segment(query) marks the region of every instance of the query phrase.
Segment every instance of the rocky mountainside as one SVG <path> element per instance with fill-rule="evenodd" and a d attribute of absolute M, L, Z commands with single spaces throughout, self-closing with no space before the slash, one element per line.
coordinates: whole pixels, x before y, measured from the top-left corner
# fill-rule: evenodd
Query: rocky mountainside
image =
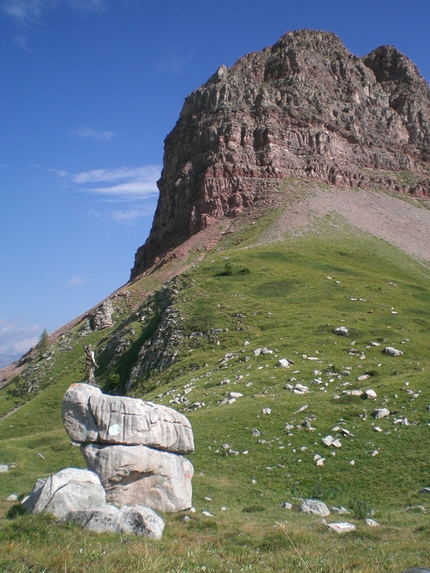
<path fill-rule="evenodd" d="M 273 46 L 244 56 L 230 68 L 223 66 L 202 86 L 187 97 L 176 126 L 166 139 L 163 173 L 159 182 L 160 196 L 151 232 L 147 241 L 137 252 L 130 278 L 135 279 L 161 257 L 197 232 L 226 217 L 235 217 L 256 202 L 270 204 L 282 188 L 282 182 L 291 177 L 302 177 L 342 187 L 385 188 L 417 196 L 430 196 L 430 88 L 412 62 L 392 46 L 383 46 L 361 58 L 350 53 L 336 35 L 328 32 L 300 30 L 286 34 Z"/>

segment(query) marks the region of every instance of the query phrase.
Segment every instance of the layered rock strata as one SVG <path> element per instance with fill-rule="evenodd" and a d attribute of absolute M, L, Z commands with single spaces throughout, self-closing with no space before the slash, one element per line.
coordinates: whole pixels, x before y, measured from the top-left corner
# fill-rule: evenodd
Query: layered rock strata
<path fill-rule="evenodd" d="M 291 177 L 304 177 L 339 186 L 368 187 L 376 185 L 421 196 L 430 195 L 430 89 L 414 64 L 394 47 L 382 46 L 361 59 L 350 53 L 333 33 L 307 30 L 286 33 L 274 46 L 246 55 L 229 68 L 223 66 L 202 86 L 187 97 L 176 126 L 166 139 L 163 169 L 159 182 L 160 196 L 151 232 L 145 245 L 137 251 L 131 278 L 137 277 L 159 258 L 197 232 L 224 217 L 235 217 L 256 202 L 270 202 L 282 192 L 282 181 Z M 395 175 L 399 172 L 406 174 L 403 178 Z"/>
<path fill-rule="evenodd" d="M 67 391 L 63 399 L 63 419 L 66 430 L 73 441 L 81 444 L 81 450 L 89 468 L 98 475 L 106 492 L 106 500 L 119 506 L 140 504 L 164 512 L 177 512 L 191 507 L 193 466 L 183 455 L 194 451 L 194 442 L 191 426 L 186 417 L 172 409 L 133 398 L 104 395 L 98 388 L 85 384 L 73 384 Z"/>

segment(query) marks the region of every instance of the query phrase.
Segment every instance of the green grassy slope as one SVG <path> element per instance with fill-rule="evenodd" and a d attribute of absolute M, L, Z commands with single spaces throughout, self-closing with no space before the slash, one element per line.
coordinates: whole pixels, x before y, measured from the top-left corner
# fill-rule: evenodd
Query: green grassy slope
<path fill-rule="evenodd" d="M 0 421 L 0 462 L 12 465 L 10 472 L 0 475 L 0 496 L 2 553 L 0 563 L 6 571 L 249 571 L 400 571 L 408 566 L 430 564 L 427 517 L 421 510 L 406 511 L 407 506 L 426 505 L 426 498 L 418 491 L 429 484 L 428 467 L 430 404 L 428 339 L 430 290 L 429 271 L 390 245 L 342 225 L 328 232 L 323 223 L 310 235 L 256 247 L 252 246 L 267 223 L 263 220 L 226 239 L 203 260 L 169 283 L 168 301 L 162 291 L 143 302 L 138 299 L 145 285 L 137 283 L 130 287 L 130 297 L 116 305 L 116 323 L 111 329 L 89 334 L 84 343 L 92 342 L 100 359 L 99 384 L 110 392 L 122 392 L 130 377 L 142 344 L 159 332 L 179 334 L 172 344 L 177 352 L 176 360 L 164 371 L 144 371 L 132 382 L 130 394 L 180 409 L 191 419 L 197 450 L 190 458 L 195 467 L 193 503 L 197 511 L 187 523 L 179 516 L 166 516 L 168 526 L 163 540 L 158 544 L 86 533 L 71 526 L 55 526 L 47 516 L 18 516 L 3 499 L 11 493 L 27 494 L 36 479 L 69 466 L 84 466 L 79 450 L 71 446 L 60 420 L 61 397 L 70 383 L 83 380 L 84 364 L 79 327 L 51 349 L 51 361 L 39 360 L 39 391 L 27 392 L 29 380 L 22 377 L 0 392 L 0 416 L 18 409 Z M 357 532 L 341 536 L 328 532 L 319 519 L 281 508 L 283 501 L 298 504 L 303 497 L 319 498 L 331 506 L 343 505 L 352 512 L 345 518 L 358 526 Z M 112 362 L 111 340 L 126 340 L 125 350 Z M 373 389 L 378 397 L 369 401 L 344 391 Z M 321 439 L 330 434 L 341 441 L 341 448 L 324 446 Z M 405 353 L 395 359 L 382 353 L 384 346 L 394 346 Z M 299 396 L 285 386 L 299 383 L 308 387 L 308 393 Z M 391 416 L 375 421 L 373 411 L 386 406 Z M 372 529 L 363 522 L 371 513 L 382 526 Z M 338 325 L 349 328 L 349 337 L 336 336 L 333 331 Z M 295 362 L 288 370 L 277 365 L 281 357 Z M 243 394 L 231 403 L 223 403 L 231 391 Z M 315 455 L 326 458 L 322 467 L 316 464 Z M 213 518 L 202 517 L 203 508 L 213 512 Z M 45 543 L 52 549 L 48 556 L 41 550 Z M 343 436 L 341 429 L 347 429 L 353 436 Z"/>

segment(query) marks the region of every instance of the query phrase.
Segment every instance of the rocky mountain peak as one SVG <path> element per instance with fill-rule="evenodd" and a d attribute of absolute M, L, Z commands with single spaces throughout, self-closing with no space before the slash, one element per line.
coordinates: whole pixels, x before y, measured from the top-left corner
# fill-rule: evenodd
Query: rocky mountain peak
<path fill-rule="evenodd" d="M 160 196 L 151 232 L 144 246 L 137 251 L 131 278 L 135 278 L 168 252 L 202 229 L 225 217 L 235 217 L 257 201 L 270 201 L 271 194 L 279 191 L 281 181 L 291 177 L 308 178 L 337 186 L 358 187 L 380 186 L 426 197 L 430 194 L 430 88 L 411 61 L 392 46 L 382 46 L 361 59 L 350 53 L 337 36 L 330 32 L 299 30 L 285 34 L 274 46 L 241 57 L 232 67 L 220 66 L 207 82 L 187 97 L 176 126 L 166 138 L 163 171 L 159 182 Z M 414 172 L 414 185 L 396 179 L 397 172 Z"/>

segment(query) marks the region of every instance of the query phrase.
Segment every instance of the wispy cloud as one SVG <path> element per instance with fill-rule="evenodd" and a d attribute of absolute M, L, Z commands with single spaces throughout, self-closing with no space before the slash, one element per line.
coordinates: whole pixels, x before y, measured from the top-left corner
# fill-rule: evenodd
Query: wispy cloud
<path fill-rule="evenodd" d="M 17 354 L 22 354 L 28 350 L 38 342 L 42 329 L 40 325 L 20 326 L 17 323 L 8 321 L 1 317 L 0 318 L 0 354 L 8 355 Z"/>
<path fill-rule="evenodd" d="M 28 37 L 24 35 L 18 35 L 13 38 L 14 43 L 21 47 L 23 49 L 27 51 L 29 51 L 28 41 Z"/>
<path fill-rule="evenodd" d="M 107 7 L 107 0 L 1 0 L 0 7 L 3 13 L 10 17 L 19 24 L 28 26 L 39 22 L 45 11 L 60 8 L 64 6 L 82 13 L 101 13 L 105 11 Z"/>
<path fill-rule="evenodd" d="M 120 200 L 127 200 L 146 199 L 154 196 L 159 192 L 156 183 L 160 175 L 161 167 L 157 165 L 148 165 L 137 167 L 123 167 L 115 169 L 98 169 L 77 174 L 73 178 L 74 182 L 80 185 L 86 185 L 85 190 L 89 192 Z M 88 187 L 88 185 L 104 183 L 104 185 L 100 185 Z"/>
<path fill-rule="evenodd" d="M 183 74 L 186 67 L 186 60 L 180 56 L 172 55 L 168 55 L 159 61 L 158 65 L 158 69 L 164 73 L 177 77 Z"/>
<path fill-rule="evenodd" d="M 88 281 L 88 279 L 78 276 L 73 276 L 66 282 L 65 286 L 74 287 L 80 287 L 85 285 Z"/>
<path fill-rule="evenodd" d="M 93 139 L 104 142 L 109 141 L 119 134 L 113 131 L 96 130 L 86 126 L 82 126 L 72 133 L 78 137 L 88 139 Z"/>

